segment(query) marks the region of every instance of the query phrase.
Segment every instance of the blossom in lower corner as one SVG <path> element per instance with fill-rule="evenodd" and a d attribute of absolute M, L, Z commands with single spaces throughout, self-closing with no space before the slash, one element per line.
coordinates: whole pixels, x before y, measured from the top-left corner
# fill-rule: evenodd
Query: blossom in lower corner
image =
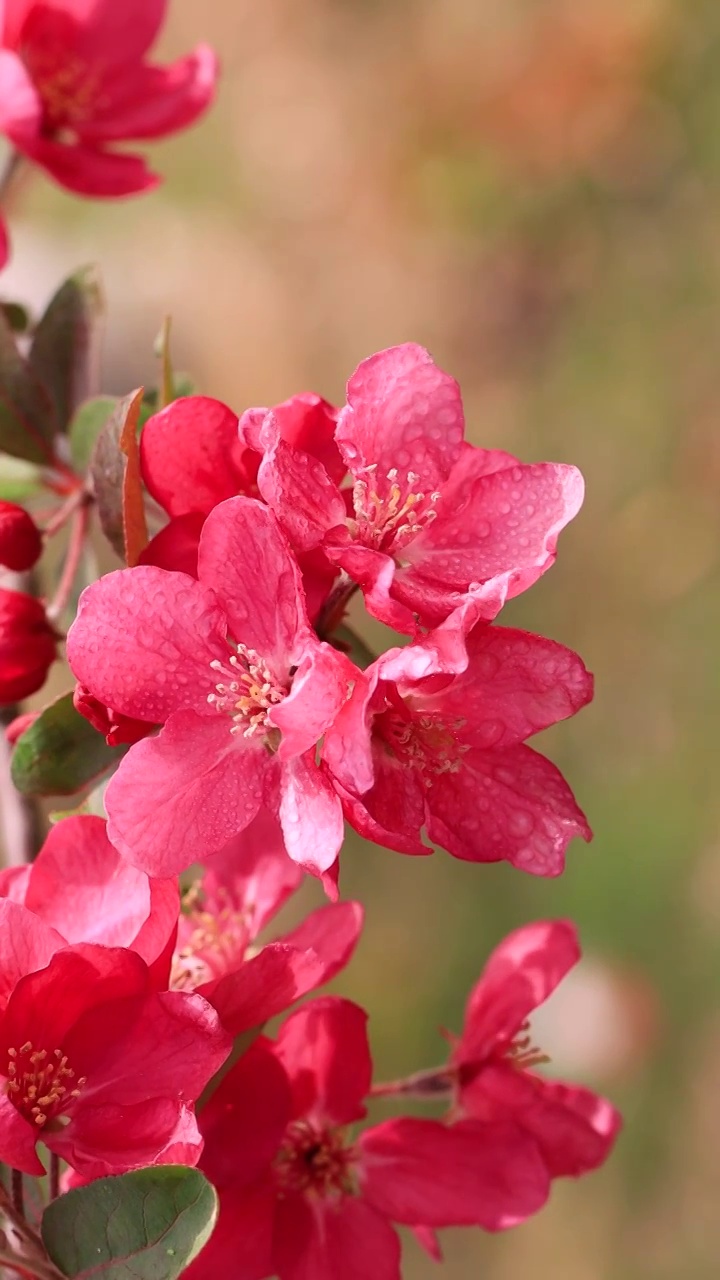
<path fill-rule="evenodd" d="M 474 861 L 505 860 L 534 874 L 555 875 L 563 871 L 565 847 L 575 835 L 590 839 L 590 829 L 562 775 L 551 762 L 525 744 L 529 736 L 575 713 L 592 698 L 592 679 L 578 655 L 561 645 L 530 633 L 480 622 L 465 636 L 454 627 L 439 629 L 420 644 L 388 651 L 368 668 L 325 736 L 322 755 L 343 799 L 346 816 L 361 834 L 389 848 L 412 854 L 430 853 L 422 838 L 423 826 L 432 840 L 458 858 Z"/>
<path fill-rule="evenodd" d="M 135 743 L 123 759 L 105 794 L 109 837 L 124 856 L 153 875 L 168 876 L 217 853 L 266 806 L 279 815 L 288 854 L 307 869 L 322 876 L 335 864 L 343 833 L 341 804 L 314 749 L 346 700 L 359 673 L 349 659 L 317 639 L 308 622 L 300 571 L 273 514 L 260 501 L 239 497 L 218 504 L 205 521 L 199 547 L 198 579 L 146 565 L 115 572 L 85 589 L 68 640 L 68 659 L 76 676 L 93 697 L 122 715 L 164 726 L 158 735 Z"/>
<path fill-rule="evenodd" d="M 0 588 L 0 706 L 21 700 L 40 689 L 56 656 L 57 635 L 47 618 L 43 605 L 34 597 L 22 592 Z"/>
<path fill-rule="evenodd" d="M 199 1116 L 205 1145 L 200 1165 L 220 1193 L 220 1221 L 206 1248 L 188 1270 L 189 1280 L 206 1280 L 228 1274 L 239 1280 L 279 1276 L 281 1280 L 326 1280 L 341 1276 L 350 1280 L 400 1280 L 400 1242 L 394 1224 L 506 1226 L 540 1209 L 548 1194 L 549 1180 L 532 1141 L 512 1126 L 469 1121 L 450 1127 L 434 1120 L 394 1119 L 353 1137 L 351 1127 L 364 1118 L 372 1068 L 363 1009 L 345 999 L 330 997 L 310 1002 L 286 1020 L 274 1042 L 261 1037 L 228 1074 Z"/>
<path fill-rule="evenodd" d="M 217 72 L 217 58 L 205 44 L 169 66 L 159 66 L 147 60 L 147 53 L 163 25 L 168 0 L 127 0 L 120 7 L 110 0 L 95 3 L 73 0 L 6 0 L 1 14 L 0 79 L 0 128 L 12 145 L 69 190 L 88 196 L 119 197 L 153 188 L 159 182 L 140 155 L 115 150 L 118 142 L 160 138 L 189 126 L 206 110 L 214 95 Z"/>
<path fill-rule="evenodd" d="M 461 1036 L 450 1036 L 451 1052 L 447 1065 L 377 1090 L 384 1094 L 410 1094 L 436 1101 L 444 1095 L 449 1099 L 451 1121 L 473 1119 L 488 1122 L 512 1122 L 534 1140 L 550 1178 L 581 1175 L 598 1167 L 607 1159 L 621 1127 L 621 1116 L 608 1100 L 583 1087 L 554 1080 L 537 1070 L 549 1060 L 533 1042 L 529 1017 L 550 995 L 581 956 L 575 925 L 565 920 L 534 922 L 508 935 L 492 953 L 468 1000 Z"/>
<path fill-rule="evenodd" d="M 0 1006 L 0 1161 L 34 1176 L 45 1173 L 35 1149 L 39 1141 L 72 1166 L 83 1179 L 105 1176 L 163 1161 L 168 1153 L 190 1166 L 196 1163 L 202 1146 L 192 1105 L 229 1054 L 231 1043 L 212 1007 L 198 995 L 156 991 L 147 965 L 135 951 L 84 943 L 68 947 L 60 935 L 20 905 L 8 900 L 0 902 L 4 960 Z"/>
<path fill-rule="evenodd" d="M 351 492 L 338 487 L 337 478 L 300 444 L 286 440 L 271 410 L 258 437 L 265 452 L 258 474 L 259 492 L 277 513 L 297 551 L 321 551 L 331 564 L 362 588 L 369 612 L 398 631 L 414 635 L 420 627 L 437 626 L 462 602 L 471 586 L 480 588 L 485 618 L 495 617 L 505 601 L 531 586 L 553 564 L 559 533 L 580 509 L 584 490 L 582 476 L 573 466 L 548 463 L 526 465 L 504 452 L 476 448 L 464 441 L 464 416 L 460 390 L 455 379 L 437 367 L 428 352 L 416 344 L 408 343 L 379 352 L 362 362 L 348 382 L 346 406 L 340 412 L 334 440 L 355 484 Z"/>

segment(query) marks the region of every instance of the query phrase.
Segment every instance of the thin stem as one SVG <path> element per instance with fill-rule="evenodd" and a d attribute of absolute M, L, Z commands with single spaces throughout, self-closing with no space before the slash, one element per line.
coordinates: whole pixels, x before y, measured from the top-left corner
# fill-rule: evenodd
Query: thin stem
<path fill-rule="evenodd" d="M 445 1097 L 452 1093 L 454 1082 L 453 1068 L 441 1067 L 420 1071 L 400 1080 L 373 1085 L 370 1092 L 371 1097 L 380 1097 L 411 1096 L 421 1100 L 429 1100 Z"/>
<path fill-rule="evenodd" d="M 336 626 L 343 620 L 348 605 L 354 594 L 359 588 L 357 583 L 352 580 L 346 572 L 342 571 L 338 580 L 331 592 L 319 616 L 315 625 L 316 632 L 321 639 L 329 639 Z"/>
<path fill-rule="evenodd" d="M 49 520 L 43 531 L 45 538 L 49 538 L 53 536 L 67 523 L 78 507 L 88 502 L 88 494 L 81 488 L 77 488 L 57 510 Z"/>
<path fill-rule="evenodd" d="M 69 545 L 61 578 L 54 596 L 46 611 L 49 620 L 54 621 L 63 613 L 69 599 L 81 559 L 88 527 L 91 496 L 85 493 L 83 503 L 74 511 Z"/>
<path fill-rule="evenodd" d="M 50 1152 L 49 1179 L 49 1192 L 50 1200 L 53 1200 L 59 1196 L 60 1192 L 60 1161 L 58 1156 L 54 1152 Z"/>
<path fill-rule="evenodd" d="M 23 1173 L 19 1170 L 13 1168 L 11 1176 L 12 1199 L 15 1212 L 24 1222 L 25 1217 L 24 1202 L 24 1186 Z"/>

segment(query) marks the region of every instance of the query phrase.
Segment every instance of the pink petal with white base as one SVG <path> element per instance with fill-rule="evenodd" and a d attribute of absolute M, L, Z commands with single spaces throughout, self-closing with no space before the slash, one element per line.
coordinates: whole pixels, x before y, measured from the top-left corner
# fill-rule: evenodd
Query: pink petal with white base
<path fill-rule="evenodd" d="M 315 762 L 312 753 L 282 763 L 279 813 L 286 847 L 289 855 L 295 862 L 313 875 L 321 875 L 332 867 L 340 850 L 344 833 L 341 803 L 325 773 Z"/>

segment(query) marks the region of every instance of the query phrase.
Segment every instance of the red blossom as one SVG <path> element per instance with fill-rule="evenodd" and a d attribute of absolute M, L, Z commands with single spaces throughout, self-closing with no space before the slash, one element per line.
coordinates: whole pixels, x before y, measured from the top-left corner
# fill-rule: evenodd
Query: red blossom
<path fill-rule="evenodd" d="M 347 658 L 319 640 L 309 627 L 299 569 L 272 513 L 256 499 L 236 498 L 220 503 L 206 519 L 199 545 L 198 579 L 148 566 L 112 573 L 86 589 L 68 637 L 68 658 L 76 676 L 92 695 L 124 716 L 164 725 L 159 735 L 134 744 L 106 790 L 109 838 L 126 858 L 155 875 L 169 875 L 216 853 L 247 826 L 265 804 L 279 815 L 288 854 L 308 870 L 321 875 L 334 865 L 342 838 L 342 808 L 323 767 L 315 761 L 315 746 L 337 714 L 359 672 Z"/>
<path fill-rule="evenodd" d="M 590 829 L 561 774 L 547 759 L 524 744 L 529 736 L 575 713 L 592 698 L 592 679 L 578 656 L 557 643 L 519 630 L 480 623 L 466 637 L 449 624 L 420 644 L 386 652 L 365 673 L 325 736 L 322 755 L 341 793 L 347 818 L 361 833 L 382 845 L 415 855 L 431 852 L 421 837 L 425 826 L 430 839 L 457 857 L 473 861 L 506 860 L 534 874 L 555 875 L 563 869 L 565 848 L 574 835 L 590 838 Z"/>
<path fill-rule="evenodd" d="M 56 634 L 46 617 L 45 609 L 39 601 L 27 594 L 0 588 L 0 704 L 8 704 L 23 699 L 36 691 L 43 685 L 49 668 L 56 657 Z"/>
<path fill-rule="evenodd" d="M 146 57 L 163 24 L 168 0 L 128 0 L 120 6 L 113 0 L 5 0 L 2 17 L 2 48 L 0 52 L 0 128 L 17 150 L 42 167 L 62 186 L 85 196 L 118 197 L 153 188 L 159 182 L 140 155 L 117 152 L 116 142 L 160 138 L 189 126 L 204 112 L 214 95 L 218 67 L 214 53 L 204 44 L 169 66 L 151 64 Z"/>
<path fill-rule="evenodd" d="M 0 501 L 0 564 L 16 572 L 25 572 L 33 567 L 41 555 L 43 546 L 41 533 L 31 516 L 22 507 L 10 502 Z"/>
<path fill-rule="evenodd" d="M 437 626 L 462 603 L 472 585 L 485 618 L 494 618 L 505 601 L 533 584 L 554 561 L 558 534 L 582 505 L 583 481 L 575 467 L 552 464 L 523 465 L 508 454 L 474 448 L 463 443 L 464 419 L 459 387 L 453 378 L 441 371 L 423 348 L 410 343 L 377 353 L 362 363 L 348 382 L 348 403 L 340 413 L 335 440 L 354 482 L 352 494 L 338 488 L 336 477 L 301 445 L 286 439 L 271 410 L 257 436 L 265 451 L 258 475 L 259 492 L 277 514 L 298 552 L 321 549 L 328 561 L 361 586 L 370 613 L 394 628 L 413 635 L 420 626 Z"/>
<path fill-rule="evenodd" d="M 521 1220 L 539 1208 L 547 1196 L 548 1179 L 532 1140 L 510 1127 L 469 1121 L 451 1128 L 437 1121 L 397 1120 L 369 1129 L 354 1141 L 348 1127 L 363 1119 L 372 1070 L 363 1010 L 348 1001 L 331 997 L 310 1002 L 285 1021 L 275 1043 L 263 1038 L 255 1042 L 221 1084 L 200 1117 L 205 1146 L 201 1166 L 218 1189 L 221 1203 L 220 1221 L 208 1245 L 188 1272 L 189 1280 L 231 1274 L 238 1280 L 260 1280 L 274 1274 L 282 1280 L 367 1280 L 400 1280 L 400 1243 L 392 1224 L 475 1225 L 498 1226 Z"/>
<path fill-rule="evenodd" d="M 67 947 L 57 933 L 22 906 L 7 900 L 0 902 L 0 920 L 4 941 L 0 1026 L 0 1160 L 33 1176 L 45 1173 L 34 1148 L 39 1140 L 86 1178 L 95 1178 L 171 1159 L 194 1165 L 202 1143 L 193 1117 L 193 1104 L 226 1057 L 232 1044 L 210 1006 L 201 997 L 178 992 L 157 992 L 145 961 L 132 950 L 88 944 Z"/>

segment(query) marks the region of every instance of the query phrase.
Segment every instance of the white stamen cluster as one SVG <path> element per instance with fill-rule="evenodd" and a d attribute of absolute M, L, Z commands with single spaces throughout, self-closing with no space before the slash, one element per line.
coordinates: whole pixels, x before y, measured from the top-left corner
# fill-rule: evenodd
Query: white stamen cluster
<path fill-rule="evenodd" d="M 226 676 L 226 680 L 216 683 L 214 692 L 208 694 L 208 702 L 221 712 L 229 715 L 233 721 L 230 732 L 248 738 L 266 730 L 268 711 L 282 701 L 287 693 L 287 689 L 281 686 L 257 652 L 239 643 L 228 660 L 229 671 L 220 660 L 215 659 L 209 664 L 213 670 Z"/>
<path fill-rule="evenodd" d="M 379 487 L 373 478 L 356 480 L 353 490 L 353 500 L 357 537 L 377 547 L 404 545 L 419 533 L 436 517 L 435 505 L 441 496 L 439 492 L 425 493 L 415 489 L 421 480 L 417 473 L 409 471 L 402 480 L 398 468 L 392 468 L 385 477 L 390 487 L 382 497 L 378 491 Z M 365 469 L 369 474 L 377 469 L 374 463 Z"/>

